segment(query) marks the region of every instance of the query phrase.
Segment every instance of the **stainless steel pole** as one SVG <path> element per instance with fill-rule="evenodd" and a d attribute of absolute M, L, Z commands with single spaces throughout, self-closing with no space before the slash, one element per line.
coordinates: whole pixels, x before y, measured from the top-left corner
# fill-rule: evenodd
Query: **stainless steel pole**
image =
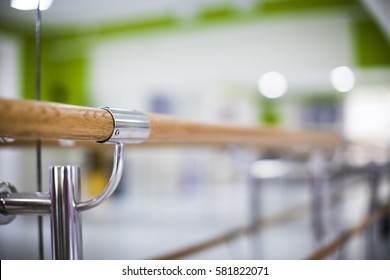
<path fill-rule="evenodd" d="M 253 255 L 253 259 L 261 259 L 261 242 L 259 234 L 260 232 L 260 226 L 258 225 L 260 218 L 260 197 L 261 179 L 250 176 L 249 180 L 250 210 L 250 219 L 252 230 L 252 243 L 253 249 L 252 253 Z"/>
<path fill-rule="evenodd" d="M 75 207 L 80 198 L 80 172 L 79 167 L 73 166 L 54 166 L 50 168 L 51 207 L 51 214 L 52 248 L 53 259 L 60 260 L 66 260 L 64 259 L 74 260 L 83 258 L 82 249 L 82 235 L 80 218 L 80 214 Z"/>
<path fill-rule="evenodd" d="M 370 215 L 375 212 L 375 210 L 379 208 L 380 205 L 378 193 L 381 177 L 381 173 L 379 165 L 375 162 L 371 162 L 368 166 L 368 180 L 370 196 L 369 204 L 368 215 Z M 379 240 L 378 239 L 379 229 L 378 224 L 374 224 L 373 226 L 369 228 L 366 232 L 366 259 L 370 260 L 377 259 L 378 251 L 378 245 Z"/>
<path fill-rule="evenodd" d="M 326 187 L 327 170 L 324 155 L 321 151 L 316 151 L 312 153 L 309 162 L 309 169 L 311 182 L 312 202 L 311 220 L 314 240 L 314 250 L 318 250 L 323 244 L 326 232 L 325 227 L 324 215 L 325 201 L 325 192 L 324 188 Z"/>

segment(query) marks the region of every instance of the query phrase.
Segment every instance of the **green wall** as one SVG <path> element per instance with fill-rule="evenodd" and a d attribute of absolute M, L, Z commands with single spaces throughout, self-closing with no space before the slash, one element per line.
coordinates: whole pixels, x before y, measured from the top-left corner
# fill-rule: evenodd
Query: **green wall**
<path fill-rule="evenodd" d="M 58 56 L 53 55 L 53 49 L 58 43 L 56 38 L 52 39 L 43 38 L 41 46 L 41 96 L 42 100 L 51 101 L 79 105 L 88 105 L 89 96 L 87 90 L 87 58 L 81 52 L 79 56 L 70 58 Z M 29 37 L 23 38 L 23 61 L 22 65 L 23 73 L 23 97 L 34 100 L 36 92 L 36 57 L 35 38 Z"/>
<path fill-rule="evenodd" d="M 353 29 L 355 41 L 355 58 L 357 65 L 364 67 L 386 66 L 390 66 L 390 43 L 386 39 L 382 30 L 378 26 L 372 19 L 367 18 L 367 19 L 359 21 L 354 24 Z"/>

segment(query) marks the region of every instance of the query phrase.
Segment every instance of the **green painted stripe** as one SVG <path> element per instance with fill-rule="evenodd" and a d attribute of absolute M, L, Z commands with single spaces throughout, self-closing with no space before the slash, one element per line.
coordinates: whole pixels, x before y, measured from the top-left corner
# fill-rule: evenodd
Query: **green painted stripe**
<path fill-rule="evenodd" d="M 308 10 L 320 9 L 329 8 L 334 8 L 354 5 L 359 4 L 359 0 L 262 0 L 257 2 L 256 10 L 266 13 L 274 13 L 287 12 L 291 13 L 303 11 Z"/>
<path fill-rule="evenodd" d="M 390 42 L 386 40 L 384 33 L 378 26 L 374 21 L 367 18 L 366 20 L 357 21 L 353 26 L 353 33 L 355 41 L 355 60 L 358 65 L 362 67 L 385 66 L 390 66 Z"/>

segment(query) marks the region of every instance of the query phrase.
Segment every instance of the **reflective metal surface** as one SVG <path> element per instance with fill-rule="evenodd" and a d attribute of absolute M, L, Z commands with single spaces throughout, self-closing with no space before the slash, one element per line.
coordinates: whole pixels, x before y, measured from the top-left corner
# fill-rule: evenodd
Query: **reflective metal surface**
<path fill-rule="evenodd" d="M 328 170 L 326 163 L 325 157 L 322 151 L 315 151 L 310 155 L 309 165 L 309 169 L 311 185 L 312 199 L 312 203 L 311 220 L 314 239 L 314 250 L 320 249 L 323 244 L 326 233 L 324 217 L 325 190 L 327 182 L 327 178 Z"/>
<path fill-rule="evenodd" d="M 123 151 L 124 147 L 123 143 L 117 143 L 115 149 L 113 168 L 111 176 L 107 186 L 101 194 L 95 198 L 85 202 L 77 203 L 77 211 L 84 211 L 96 207 L 102 203 L 111 196 L 116 189 L 120 181 L 122 175 L 123 169 Z"/>
<path fill-rule="evenodd" d="M 370 196 L 369 199 L 368 215 L 372 215 L 381 205 L 379 191 L 380 184 L 382 175 L 380 167 L 376 162 L 371 162 L 368 166 L 368 172 L 367 176 L 369 191 Z M 377 224 L 369 227 L 365 233 L 366 243 L 366 260 L 373 260 L 378 259 L 379 245 L 380 244 L 379 239 L 379 227 Z"/>
<path fill-rule="evenodd" d="M 3 224 L 7 224 L 11 222 L 15 217 L 15 215 L 9 215 L 6 210 L 5 207 L 5 201 L 10 194 L 16 193 L 16 188 L 11 184 L 7 182 L 0 182 L 0 225 Z"/>
<path fill-rule="evenodd" d="M 47 193 L 14 193 L 2 198 L 2 207 L 1 211 L 7 214 L 18 215 L 29 215 L 27 214 L 37 215 L 50 214 L 50 195 Z"/>
<path fill-rule="evenodd" d="M 114 129 L 112 134 L 110 138 L 106 140 L 100 143 L 140 143 L 146 140 L 149 136 L 151 128 L 150 122 L 146 115 L 140 112 L 133 110 L 128 110 L 118 109 L 106 107 L 102 109 L 106 109 L 112 116 L 114 121 Z"/>
<path fill-rule="evenodd" d="M 82 259 L 82 238 L 80 216 L 76 208 L 76 203 L 80 196 L 80 185 L 79 168 L 74 166 L 55 166 L 50 168 L 51 205 L 52 254 L 53 259 L 61 260 L 70 259 L 68 260 Z"/>
<path fill-rule="evenodd" d="M 10 143 L 15 141 L 15 140 L 14 138 L 6 137 L 0 137 L 0 143 Z"/>

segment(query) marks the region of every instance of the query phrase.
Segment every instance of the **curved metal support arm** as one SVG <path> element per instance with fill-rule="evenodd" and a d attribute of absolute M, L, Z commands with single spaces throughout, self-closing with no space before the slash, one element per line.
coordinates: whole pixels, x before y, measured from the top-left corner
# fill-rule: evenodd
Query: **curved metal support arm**
<path fill-rule="evenodd" d="M 77 203 L 75 208 L 79 211 L 83 211 L 88 210 L 97 206 L 104 202 L 104 201 L 110 197 L 117 187 L 121 178 L 123 167 L 123 155 L 124 143 L 141 143 L 147 139 L 151 130 L 151 125 L 149 120 L 146 115 L 140 112 L 132 110 L 127 110 L 105 107 L 104 109 L 110 113 L 114 122 L 114 129 L 110 138 L 98 143 L 112 143 L 116 144 L 113 168 L 110 180 L 104 191 L 97 197 L 85 202 Z"/>
<path fill-rule="evenodd" d="M 84 202 L 77 203 L 76 208 L 79 211 L 83 211 L 91 209 L 99 205 L 109 198 L 113 193 L 116 189 L 120 181 L 123 170 L 123 157 L 124 143 L 116 143 L 114 158 L 113 169 L 110 179 L 107 186 L 102 193 L 95 198 Z"/>

